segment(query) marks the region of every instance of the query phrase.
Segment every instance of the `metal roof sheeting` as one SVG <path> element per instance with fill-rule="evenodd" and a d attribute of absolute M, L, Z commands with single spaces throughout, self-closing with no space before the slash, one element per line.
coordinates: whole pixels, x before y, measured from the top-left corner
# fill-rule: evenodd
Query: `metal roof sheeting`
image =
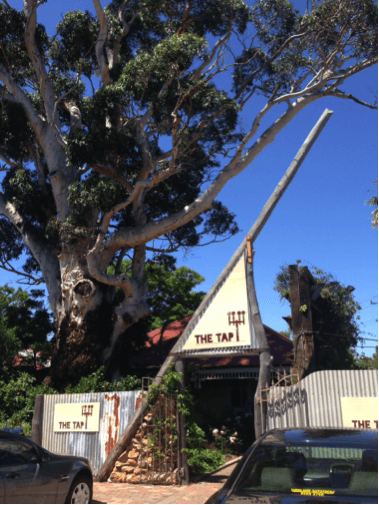
<path fill-rule="evenodd" d="M 141 391 L 129 391 L 127 392 L 93 393 L 79 394 L 49 395 L 44 395 L 42 446 L 53 453 L 80 456 L 88 458 L 91 463 L 94 476 L 98 472 L 120 436 L 128 425 L 135 411 L 136 401 Z M 53 432 L 55 404 L 64 403 L 91 403 L 100 402 L 100 432 Z"/>
<path fill-rule="evenodd" d="M 312 373 L 297 384 L 293 386 L 280 387 L 274 386 L 270 388 L 269 397 L 273 399 L 268 403 L 267 429 L 291 427 L 330 427 L 343 426 L 341 403 L 340 397 L 377 397 L 378 370 L 326 370 Z"/>

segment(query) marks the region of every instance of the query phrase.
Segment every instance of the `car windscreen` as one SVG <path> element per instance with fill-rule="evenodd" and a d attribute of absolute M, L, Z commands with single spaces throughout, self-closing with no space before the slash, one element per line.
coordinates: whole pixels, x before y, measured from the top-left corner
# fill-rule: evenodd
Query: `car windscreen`
<path fill-rule="evenodd" d="M 313 497 L 324 497 L 336 495 L 361 496 L 377 497 L 378 491 L 378 447 L 368 448 L 332 446 L 328 443 L 323 447 L 318 440 L 317 445 L 284 445 L 262 444 L 253 452 L 237 484 L 236 491 L 243 493 L 286 493 L 294 495 Z"/>

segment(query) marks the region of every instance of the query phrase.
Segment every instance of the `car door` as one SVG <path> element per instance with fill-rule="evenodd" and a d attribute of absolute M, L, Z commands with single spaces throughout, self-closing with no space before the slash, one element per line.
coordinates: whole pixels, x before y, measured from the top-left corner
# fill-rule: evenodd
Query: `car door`
<path fill-rule="evenodd" d="M 40 456 L 35 446 L 26 441 L 10 437 L 0 438 L 0 479 L 4 484 L 4 503 L 55 503 L 57 494 L 58 484 L 58 479 L 47 463 L 42 463 Z"/>

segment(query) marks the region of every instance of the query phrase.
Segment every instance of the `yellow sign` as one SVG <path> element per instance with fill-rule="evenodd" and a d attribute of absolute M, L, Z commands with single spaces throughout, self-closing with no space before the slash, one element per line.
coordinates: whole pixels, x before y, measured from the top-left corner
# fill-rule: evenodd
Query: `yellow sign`
<path fill-rule="evenodd" d="M 87 403 L 69 403 L 55 404 L 54 419 L 54 424 L 53 428 L 54 432 L 99 432 L 100 408 L 100 403 L 95 403 L 89 402 Z"/>
<path fill-rule="evenodd" d="M 335 494 L 335 490 L 331 490 L 313 489 L 291 489 L 291 492 L 303 496 L 323 497 L 326 495 L 333 495 Z"/>
<path fill-rule="evenodd" d="M 248 307 L 244 255 L 242 255 L 229 275 L 202 316 L 192 330 L 186 342 L 183 347 L 183 351 L 190 350 L 200 351 L 206 349 L 215 349 L 227 347 L 232 347 L 247 346 L 251 345 L 251 336 L 250 321 Z"/>
<path fill-rule="evenodd" d="M 341 397 L 341 406 L 343 421 L 343 426 L 345 427 L 361 429 L 371 429 L 378 430 L 378 397 Z"/>

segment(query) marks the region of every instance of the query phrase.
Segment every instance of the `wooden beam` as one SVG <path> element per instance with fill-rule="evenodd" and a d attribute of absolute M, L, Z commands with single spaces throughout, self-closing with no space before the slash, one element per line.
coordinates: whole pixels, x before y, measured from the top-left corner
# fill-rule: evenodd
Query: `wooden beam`
<path fill-rule="evenodd" d="M 307 310 L 302 310 L 304 338 L 304 361 L 305 359 L 304 367 L 305 369 L 304 376 L 308 375 L 313 370 L 314 356 L 314 342 L 311 299 L 311 295 L 310 291 L 313 279 L 313 278 L 307 267 L 300 267 L 299 270 L 299 284 L 301 302 L 303 309 L 307 306 Z"/>
<path fill-rule="evenodd" d="M 294 360 L 293 373 L 298 373 L 301 379 L 312 370 L 314 358 L 314 347 L 310 287 L 314 281 L 307 267 L 298 267 L 298 265 L 289 265 L 290 289 L 291 311 L 291 317 L 294 346 Z"/>
<path fill-rule="evenodd" d="M 313 145 L 331 117 L 334 112 L 327 109 L 326 108 L 318 121 L 311 131 L 290 165 L 263 208 L 259 216 L 248 233 L 249 240 L 253 245 L 257 238 L 288 187 L 294 178 Z M 247 240 L 245 238 L 224 269 L 193 315 L 192 319 L 174 346 L 171 352 L 173 354 L 181 353 L 184 345 L 193 328 L 194 322 L 204 310 L 206 310 L 213 297 L 216 295 L 219 289 L 246 249 Z"/>
<path fill-rule="evenodd" d="M 266 398 L 261 396 L 261 388 L 266 388 L 270 385 L 271 367 L 271 352 L 266 333 L 262 322 L 255 288 L 253 270 L 253 264 L 254 250 L 249 249 L 246 261 L 246 284 L 249 310 L 252 323 L 259 346 L 262 350 L 259 355 L 259 363 L 260 363 L 258 384 L 254 398 L 254 419 L 255 437 L 257 438 L 263 434 L 266 430 L 267 422 L 267 403 Z"/>
<path fill-rule="evenodd" d="M 36 395 L 34 411 L 32 421 L 32 430 L 31 437 L 32 441 L 40 445 L 42 444 L 43 424 L 44 397 L 44 395 Z"/>

